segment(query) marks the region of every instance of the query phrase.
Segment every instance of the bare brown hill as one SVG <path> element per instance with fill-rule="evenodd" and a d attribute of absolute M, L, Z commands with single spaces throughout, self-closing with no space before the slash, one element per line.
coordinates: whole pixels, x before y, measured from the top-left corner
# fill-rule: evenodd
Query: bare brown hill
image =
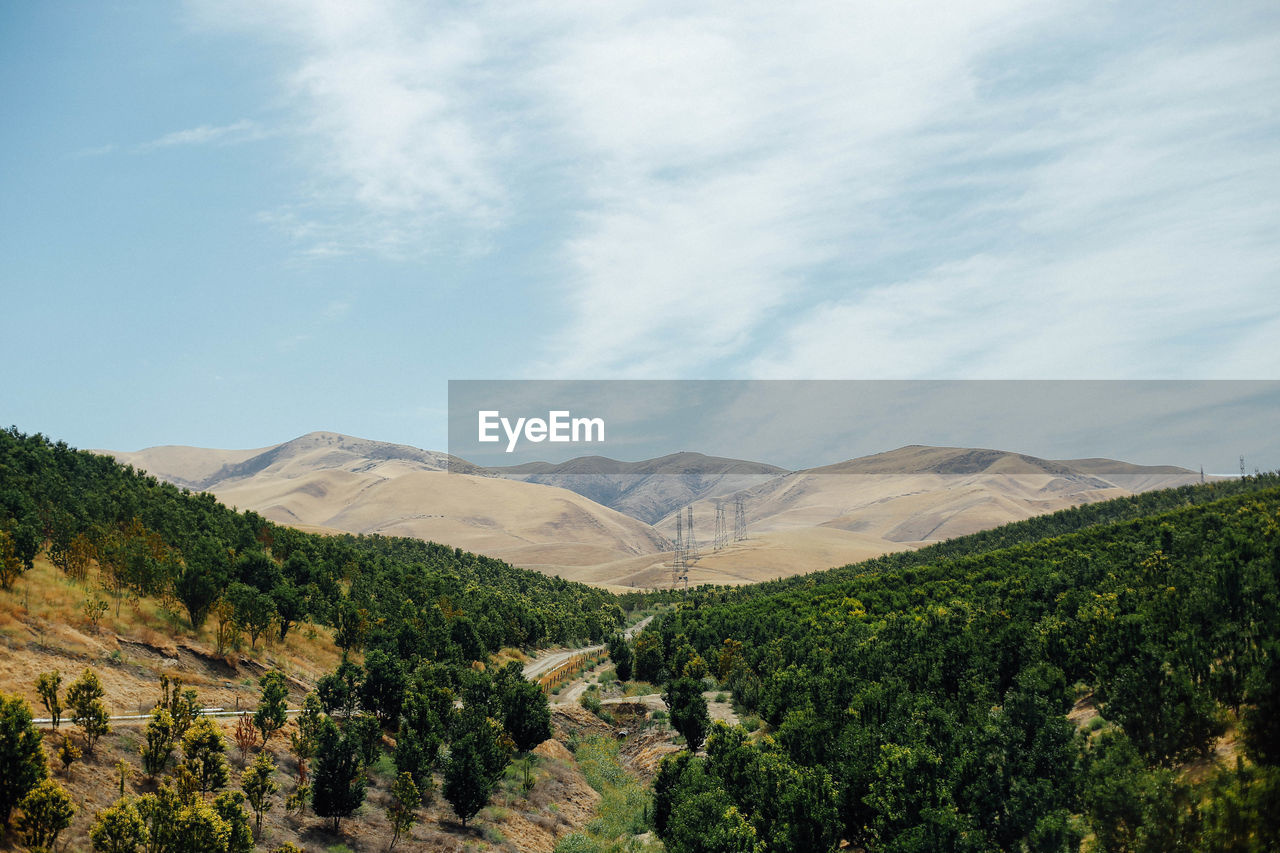
<path fill-rule="evenodd" d="M 506 469 L 480 469 L 447 454 L 318 431 L 274 447 L 242 451 L 163 447 L 115 456 L 178 484 L 209 490 L 230 505 L 252 509 L 273 520 L 301 527 L 419 537 L 502 558 L 516 565 L 612 588 L 656 587 L 671 583 L 669 541 L 675 537 L 674 511 L 692 504 L 699 553 L 690 571 L 690 583 L 740 584 L 832 567 L 985 529 L 1079 504 L 1196 481 L 1200 475 L 1174 466 L 1140 466 L 1106 459 L 1052 460 L 998 450 L 912 446 L 794 473 L 759 463 L 686 453 L 633 463 L 589 456 L 556 465 L 537 463 Z M 731 541 L 736 497 L 743 498 L 748 536 L 714 550 L 716 503 L 722 503 Z M 654 526 L 643 520 L 666 510 Z"/>
<path fill-rule="evenodd" d="M 686 451 L 637 462 L 624 462 L 600 456 L 581 457 L 557 464 L 539 462 L 507 467 L 489 467 L 485 472 L 506 478 L 566 488 L 647 523 L 655 523 L 677 509 L 698 500 L 727 494 L 759 485 L 785 473 L 785 469 L 764 463 L 712 456 Z"/>
<path fill-rule="evenodd" d="M 232 451 L 169 447 L 115 454 L 118 459 L 178 484 L 211 492 L 226 504 L 255 511 L 274 521 L 305 527 L 422 538 L 505 559 L 513 564 L 572 576 L 574 568 L 659 553 L 667 546 L 663 537 L 646 524 L 567 490 L 548 486 L 452 472 L 478 469 L 448 454 L 317 431 L 277 446 L 253 451 Z"/>
<path fill-rule="evenodd" d="M 703 500 L 693 504 L 696 537 L 701 553 L 690 572 L 690 582 L 738 583 L 829 567 L 967 534 L 1061 509 L 1147 490 L 1197 482 L 1200 474 L 1172 466 L 1141 466 L 1104 459 L 1050 460 L 998 450 L 909 446 L 897 450 L 788 474 L 726 499 L 726 519 L 732 535 L 734 499 L 742 496 L 749 538 L 712 551 L 717 501 Z M 675 535 L 674 513 L 655 525 L 666 534 Z"/>

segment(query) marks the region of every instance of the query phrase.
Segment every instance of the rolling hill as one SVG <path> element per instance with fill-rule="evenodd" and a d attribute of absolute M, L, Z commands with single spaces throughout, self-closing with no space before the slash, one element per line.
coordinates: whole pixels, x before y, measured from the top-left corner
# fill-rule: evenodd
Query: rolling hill
<path fill-rule="evenodd" d="M 599 456 L 580 457 L 560 464 L 533 463 L 517 466 L 487 468 L 485 472 L 505 478 L 565 488 L 650 524 L 695 501 L 748 489 L 786 473 L 785 469 L 764 463 L 710 456 L 693 452 L 681 452 L 638 462 L 623 462 Z"/>
<path fill-rule="evenodd" d="M 414 537 L 444 543 L 551 573 L 570 573 L 572 568 L 661 552 L 667 543 L 650 526 L 563 488 L 446 471 L 479 470 L 443 453 L 317 431 L 277 446 L 251 451 L 230 451 L 180 447 L 162 447 L 115 455 L 117 459 L 177 484 L 211 492 L 228 505 L 255 510 L 270 520 L 306 528 Z"/>
<path fill-rule="evenodd" d="M 782 475 L 733 496 L 743 498 L 749 539 L 707 554 L 715 530 L 716 500 L 706 499 L 693 503 L 696 537 L 703 553 L 690 572 L 690 582 L 746 582 L 814 570 L 947 539 L 1080 504 L 1200 481 L 1199 473 L 1172 466 L 1139 466 L 1105 459 L 1050 460 L 998 450 L 909 446 L 896 450 Z M 655 526 L 666 535 L 675 536 L 674 513 Z M 726 517 L 732 534 L 733 501 L 726 501 Z"/>
<path fill-rule="evenodd" d="M 498 557 L 520 566 L 612 588 L 658 587 L 671 583 L 669 547 L 675 533 L 675 512 L 692 504 L 700 554 L 690 569 L 690 583 L 741 584 L 828 568 L 985 529 L 1067 507 L 1200 480 L 1195 472 L 1171 466 L 1140 466 L 1104 459 L 1050 460 L 999 450 L 913 446 L 792 473 L 766 464 L 686 452 L 634 463 L 596 457 L 485 470 L 443 453 L 317 431 L 273 447 L 237 451 L 168 446 L 114 455 L 120 460 L 187 488 L 210 491 L 230 505 L 253 509 L 272 520 L 305 528 L 419 537 Z M 717 501 L 723 504 L 731 541 L 736 497 L 743 498 L 748 536 L 713 550 Z"/>

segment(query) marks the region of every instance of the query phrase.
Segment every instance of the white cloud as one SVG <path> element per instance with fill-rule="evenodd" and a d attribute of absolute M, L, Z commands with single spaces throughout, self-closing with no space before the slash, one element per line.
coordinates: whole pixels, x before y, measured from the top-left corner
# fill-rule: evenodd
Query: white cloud
<path fill-rule="evenodd" d="M 265 37 L 282 48 L 281 92 L 300 143 L 299 158 L 313 176 L 304 198 L 295 207 L 263 214 L 303 241 L 318 237 L 309 248 L 321 255 L 368 249 L 388 254 L 415 254 L 438 226 L 457 222 L 465 228 L 489 229 L 503 220 L 506 204 L 503 185 L 493 162 L 496 141 L 481 110 L 485 96 L 484 62 L 490 59 L 486 32 L 460 14 L 393 0 L 352 4 L 338 0 L 317 3 L 285 0 L 274 3 L 196 3 L 191 6 L 200 25 Z"/>
<path fill-rule="evenodd" d="M 1273 335 L 1280 318 L 1273 294 L 1280 261 L 1267 233 L 1278 224 L 1276 117 L 1258 106 L 1275 102 L 1280 90 L 1280 41 L 1273 34 L 1195 49 L 1171 41 L 1106 67 L 1085 85 L 1033 93 L 1037 103 L 992 103 L 977 111 L 969 145 L 986 138 L 1021 165 L 990 170 L 1012 190 L 970 208 L 1005 228 L 988 253 L 942 262 L 917 277 L 878 281 L 852 296 L 810 310 L 755 361 L 754 371 L 767 376 L 880 377 L 1137 377 L 1270 378 L 1280 373 L 1280 338 Z M 1030 126 L 1012 127 L 1009 118 L 1034 111 L 1042 116 Z M 912 237 L 918 245 L 928 240 L 928 227 Z"/>
<path fill-rule="evenodd" d="M 199 145 L 212 143 L 225 144 L 235 143 L 262 138 L 266 133 L 253 121 L 241 120 L 234 123 L 225 125 L 202 125 L 192 128 L 171 132 L 151 141 L 138 145 L 135 150 L 148 151 L 176 146 Z"/>
<path fill-rule="evenodd" d="M 357 250 L 394 255 L 503 249 L 534 216 L 549 236 L 537 257 L 552 260 L 557 280 L 520 281 L 559 303 L 563 326 L 543 334 L 538 374 L 587 376 L 1261 376 L 1280 370 L 1272 292 L 1280 265 L 1272 236 L 1280 224 L 1279 195 L 1280 25 L 1262 4 L 1224 12 L 1190 5 L 1175 13 L 1076 0 L 829 4 L 619 2 L 437 5 L 285 1 L 195 5 L 199 22 L 269 39 L 279 47 L 281 92 L 313 181 L 295 205 L 264 214 L 318 257 Z"/>

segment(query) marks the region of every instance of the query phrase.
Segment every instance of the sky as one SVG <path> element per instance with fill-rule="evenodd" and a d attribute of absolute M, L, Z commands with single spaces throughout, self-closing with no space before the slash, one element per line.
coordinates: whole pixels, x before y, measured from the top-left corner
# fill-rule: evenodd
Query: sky
<path fill-rule="evenodd" d="M 0 422 L 88 447 L 130 450 L 160 444 L 261 448 L 318 429 L 442 450 L 448 441 L 447 381 L 481 379 L 1280 379 L 1280 6 L 1272 2 L 1173 3 L 1049 2 L 590 3 L 210 2 L 49 2 L 0 4 Z"/>

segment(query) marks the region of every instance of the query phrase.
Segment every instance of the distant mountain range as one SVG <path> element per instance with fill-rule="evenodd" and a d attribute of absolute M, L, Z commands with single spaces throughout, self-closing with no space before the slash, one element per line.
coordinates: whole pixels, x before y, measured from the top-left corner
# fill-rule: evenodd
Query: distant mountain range
<path fill-rule="evenodd" d="M 824 568 L 968 533 L 1082 503 L 1198 481 L 1200 474 L 1174 466 L 1140 466 L 1106 459 L 1050 460 L 998 450 L 914 446 L 795 472 L 762 463 L 683 452 L 635 463 L 597 457 L 485 469 L 445 453 L 317 431 L 273 447 L 239 451 L 167 446 L 110 455 L 183 487 L 212 492 L 227 504 L 256 511 L 273 520 L 306 528 L 420 537 L 495 556 L 529 568 L 612 587 L 651 587 L 670 582 L 667 564 L 677 511 L 692 505 L 699 556 L 690 573 L 690 582 L 741 583 Z M 718 503 L 731 534 L 736 498 L 742 498 L 748 526 L 748 537 L 713 550 Z"/>
<path fill-rule="evenodd" d="M 580 457 L 560 464 L 532 463 L 517 466 L 486 468 L 484 472 L 505 478 L 565 488 L 650 524 L 656 523 L 674 511 L 697 500 L 730 494 L 759 485 L 787 472 L 777 466 L 692 452 L 681 452 L 658 458 L 629 463 L 598 456 Z"/>

